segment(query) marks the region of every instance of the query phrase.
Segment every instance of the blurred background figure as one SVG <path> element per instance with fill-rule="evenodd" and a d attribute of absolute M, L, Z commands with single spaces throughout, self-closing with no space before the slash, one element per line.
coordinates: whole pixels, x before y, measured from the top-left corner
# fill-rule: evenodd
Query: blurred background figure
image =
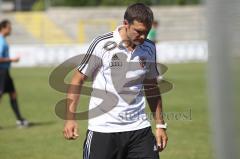
<path fill-rule="evenodd" d="M 148 34 L 147 39 L 148 39 L 154 42 L 155 43 L 157 43 L 157 35 L 158 21 L 154 20 L 152 26 L 152 27 Z"/>
<path fill-rule="evenodd" d="M 9 53 L 9 46 L 7 42 L 6 41 L 6 37 L 10 35 L 11 33 L 11 24 L 9 20 L 4 20 L 0 22 L 0 100 L 4 93 L 8 93 L 10 98 L 10 103 L 13 110 L 15 114 L 17 120 L 16 123 L 18 127 L 27 127 L 28 125 L 28 121 L 23 118 L 20 112 L 17 100 L 17 96 L 13 81 L 10 75 L 10 71 L 11 63 L 14 62 L 18 62 L 20 58 L 18 57 L 14 58 L 10 58 Z"/>

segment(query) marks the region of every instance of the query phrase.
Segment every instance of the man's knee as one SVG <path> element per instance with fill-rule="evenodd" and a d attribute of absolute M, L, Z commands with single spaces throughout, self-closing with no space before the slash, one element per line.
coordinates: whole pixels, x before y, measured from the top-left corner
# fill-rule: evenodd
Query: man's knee
<path fill-rule="evenodd" d="M 17 97 L 17 93 L 15 92 L 10 92 L 9 95 L 11 99 L 16 99 Z"/>

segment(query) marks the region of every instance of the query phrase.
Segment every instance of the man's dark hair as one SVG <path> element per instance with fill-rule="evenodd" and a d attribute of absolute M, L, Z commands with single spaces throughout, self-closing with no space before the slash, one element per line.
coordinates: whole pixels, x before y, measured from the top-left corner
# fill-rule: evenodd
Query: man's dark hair
<path fill-rule="evenodd" d="M 130 5 L 125 12 L 124 16 L 124 20 L 127 20 L 129 24 L 133 24 L 134 20 L 135 20 L 144 24 L 150 29 L 152 25 L 153 19 L 153 13 L 151 9 L 149 7 L 142 3 L 137 3 Z"/>
<path fill-rule="evenodd" d="M 11 24 L 9 20 L 5 19 L 6 20 L 2 20 L 0 23 L 0 31 L 4 28 L 6 28 L 8 24 Z"/>

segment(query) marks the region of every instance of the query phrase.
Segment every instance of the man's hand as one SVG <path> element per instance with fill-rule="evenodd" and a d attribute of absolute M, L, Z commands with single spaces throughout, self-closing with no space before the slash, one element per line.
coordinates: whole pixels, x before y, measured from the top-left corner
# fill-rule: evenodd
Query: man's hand
<path fill-rule="evenodd" d="M 11 57 L 11 62 L 19 62 L 20 58 L 19 55 L 18 57 L 12 58 Z"/>
<path fill-rule="evenodd" d="M 73 120 L 67 120 L 65 123 L 64 129 L 63 132 L 65 138 L 69 140 L 73 140 L 77 139 L 79 135 L 78 134 L 78 129 L 77 122 Z"/>
<path fill-rule="evenodd" d="M 156 139 L 158 147 L 160 152 L 164 150 L 167 144 L 168 138 L 166 132 L 166 130 L 161 128 L 157 128 L 156 131 Z"/>

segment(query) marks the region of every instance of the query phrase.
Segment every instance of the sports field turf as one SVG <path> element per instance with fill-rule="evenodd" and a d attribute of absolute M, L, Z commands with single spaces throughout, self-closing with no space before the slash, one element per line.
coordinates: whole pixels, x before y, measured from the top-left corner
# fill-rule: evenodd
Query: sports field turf
<path fill-rule="evenodd" d="M 54 90 L 49 85 L 48 78 L 53 68 L 13 68 L 11 73 L 15 80 L 15 84 L 17 88 L 22 112 L 27 119 L 33 123 L 32 127 L 25 129 L 18 129 L 15 125 L 15 119 L 9 104 L 7 95 L 4 96 L 0 104 L 0 159 L 82 159 L 82 144 L 85 137 L 86 125 L 87 121 L 79 121 L 80 137 L 77 141 L 67 141 L 62 137 L 63 120 L 58 118 L 54 112 L 54 107 L 57 102 L 65 97 L 65 95 Z M 208 117 L 207 100 L 206 85 L 205 81 L 206 77 L 206 71 L 205 64 L 173 64 L 167 65 L 169 69 L 165 75 L 166 79 L 174 84 L 174 89 L 163 95 L 164 109 L 168 118 L 167 121 L 169 126 L 168 131 L 169 141 L 167 149 L 161 153 L 161 159 L 208 159 L 212 158 L 212 152 L 211 148 L 209 122 Z M 83 106 L 82 110 L 86 109 L 88 99 L 84 97 L 81 101 Z"/>

